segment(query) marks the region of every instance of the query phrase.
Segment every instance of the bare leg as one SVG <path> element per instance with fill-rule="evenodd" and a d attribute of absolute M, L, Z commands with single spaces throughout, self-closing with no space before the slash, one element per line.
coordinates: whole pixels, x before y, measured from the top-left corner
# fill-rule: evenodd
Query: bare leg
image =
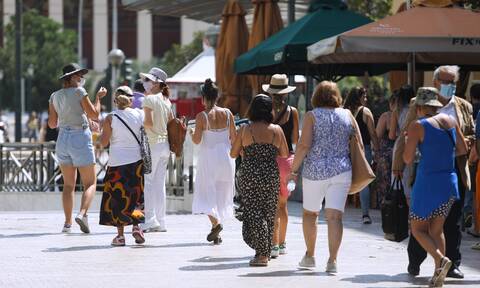
<path fill-rule="evenodd" d="M 72 216 L 74 201 L 74 195 L 76 179 L 77 169 L 70 165 L 60 165 L 61 170 L 64 182 L 64 185 L 62 194 L 62 198 L 63 208 L 65 216 L 65 224 L 72 224 Z"/>
<path fill-rule="evenodd" d="M 279 200 L 279 214 L 280 218 L 279 237 L 279 243 L 281 244 L 286 242 L 286 237 L 288 222 L 288 210 L 287 206 L 288 198 L 284 197 L 280 197 Z"/>
<path fill-rule="evenodd" d="M 413 235 L 423 248 L 434 258 L 435 262 L 435 269 L 439 268 L 441 260 L 444 256 L 437 245 L 433 238 L 430 236 L 429 231 L 430 221 L 421 221 L 411 220 L 411 226 Z"/>
<path fill-rule="evenodd" d="M 96 177 L 95 168 L 94 164 L 89 166 L 81 167 L 78 168 L 80 173 L 81 179 L 85 190 L 82 195 L 81 205 L 79 214 L 86 215 L 92 201 L 95 195 L 96 189 Z"/>
<path fill-rule="evenodd" d="M 212 225 L 212 228 L 217 226 L 219 223 L 218 224 L 218 219 L 210 215 L 208 215 L 208 217 Z"/>
<path fill-rule="evenodd" d="M 307 256 L 313 257 L 315 253 L 316 240 L 317 234 L 317 221 L 318 213 L 314 212 L 308 211 L 304 209 L 303 212 L 303 231 L 305 243 L 307 248 L 307 253 L 306 251 Z"/>
<path fill-rule="evenodd" d="M 342 218 L 343 214 L 340 210 L 332 209 L 327 208 L 329 209 L 325 209 L 325 216 L 327 221 L 328 231 L 329 253 L 329 261 L 331 262 L 336 260 L 341 243 L 343 235 L 343 225 Z"/>
<path fill-rule="evenodd" d="M 124 236 L 124 226 L 117 226 L 117 231 L 118 235 L 116 236 Z"/>
<path fill-rule="evenodd" d="M 440 250 L 441 254 L 445 255 L 446 251 L 445 237 L 444 236 L 443 230 L 445 219 L 445 217 L 439 217 L 435 218 L 430 221 L 429 230 L 429 234 L 435 243 L 438 249 Z"/>

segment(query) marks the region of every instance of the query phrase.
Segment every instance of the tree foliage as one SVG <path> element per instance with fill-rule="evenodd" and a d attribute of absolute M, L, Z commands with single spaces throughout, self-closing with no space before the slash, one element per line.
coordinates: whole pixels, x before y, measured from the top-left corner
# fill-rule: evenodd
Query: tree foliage
<path fill-rule="evenodd" d="M 173 44 L 171 48 L 167 51 L 165 53 L 161 60 L 160 60 L 162 67 L 168 75 L 172 76 L 192 60 L 199 54 L 203 51 L 203 43 L 204 33 L 202 32 L 195 33 L 193 41 L 190 43 L 185 45 Z"/>
<path fill-rule="evenodd" d="M 24 12 L 23 17 L 23 74 L 26 79 L 29 77 L 26 72 L 29 65 L 34 69 L 34 75 L 31 84 L 32 89 L 30 94 L 29 87 L 25 87 L 25 95 L 30 95 L 30 99 L 27 99 L 27 106 L 36 111 L 46 110 L 48 106 L 48 100 L 52 92 L 60 88 L 61 84 L 58 79 L 61 74 L 62 67 L 67 63 L 75 61 L 76 57 L 76 33 L 70 30 L 64 29 L 62 25 L 46 17 L 39 14 L 35 9 Z M 0 61 L 4 76 L 3 82 L 0 86 L 0 95 L 2 98 L 2 109 L 7 108 L 14 109 L 15 81 L 15 35 L 14 18 L 5 28 L 5 37 L 6 41 L 4 47 L 0 49 Z"/>
<path fill-rule="evenodd" d="M 376 20 L 381 19 L 388 15 L 389 15 L 392 5 L 393 0 L 346 0 L 345 2 L 350 10 L 355 11 L 360 14 L 364 15 L 372 19 L 372 20 Z"/>

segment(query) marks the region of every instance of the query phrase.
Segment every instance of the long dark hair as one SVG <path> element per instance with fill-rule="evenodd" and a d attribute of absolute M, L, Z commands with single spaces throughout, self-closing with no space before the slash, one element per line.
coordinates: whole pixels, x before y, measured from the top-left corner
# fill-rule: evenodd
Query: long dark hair
<path fill-rule="evenodd" d="M 402 87 L 398 89 L 397 96 L 398 94 L 397 103 L 397 107 L 401 109 L 401 108 L 406 106 L 409 105 L 411 99 L 415 96 L 415 92 L 412 86 L 410 85 L 403 85 Z"/>
<path fill-rule="evenodd" d="M 366 96 L 367 92 L 367 90 L 363 87 L 358 86 L 353 88 L 352 88 L 348 94 L 344 104 L 344 108 L 349 109 L 353 113 L 358 107 L 362 106 L 361 99 Z"/>

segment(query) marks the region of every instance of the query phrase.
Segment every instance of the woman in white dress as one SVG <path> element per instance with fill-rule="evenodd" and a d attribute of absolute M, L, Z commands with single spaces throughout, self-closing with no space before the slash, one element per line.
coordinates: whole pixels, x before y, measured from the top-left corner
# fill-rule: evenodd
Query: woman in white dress
<path fill-rule="evenodd" d="M 223 229 L 222 222 L 233 215 L 234 175 L 235 170 L 234 161 L 229 155 L 231 146 L 235 139 L 236 133 L 233 114 L 227 109 L 216 106 L 216 102 L 218 95 L 218 90 L 211 80 L 207 79 L 201 87 L 202 100 L 205 110 L 199 113 L 196 117 L 196 128 L 191 130 L 192 140 L 195 144 L 200 145 L 196 176 L 195 180 L 192 210 L 194 214 L 207 214 L 213 227 L 207 237 L 207 241 L 216 244 L 220 244 L 222 240 L 219 234 Z"/>

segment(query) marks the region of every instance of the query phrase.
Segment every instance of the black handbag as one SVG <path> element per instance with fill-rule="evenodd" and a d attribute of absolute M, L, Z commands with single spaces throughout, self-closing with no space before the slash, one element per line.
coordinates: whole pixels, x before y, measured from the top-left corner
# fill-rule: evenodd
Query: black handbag
<path fill-rule="evenodd" d="M 388 240 L 391 240 L 396 242 L 400 242 L 407 238 L 409 234 L 408 222 L 409 208 L 404 193 L 404 189 L 400 178 L 395 178 L 388 192 L 385 194 L 381 204 L 382 228 L 384 233 L 390 235 L 390 237 L 384 237 Z"/>

